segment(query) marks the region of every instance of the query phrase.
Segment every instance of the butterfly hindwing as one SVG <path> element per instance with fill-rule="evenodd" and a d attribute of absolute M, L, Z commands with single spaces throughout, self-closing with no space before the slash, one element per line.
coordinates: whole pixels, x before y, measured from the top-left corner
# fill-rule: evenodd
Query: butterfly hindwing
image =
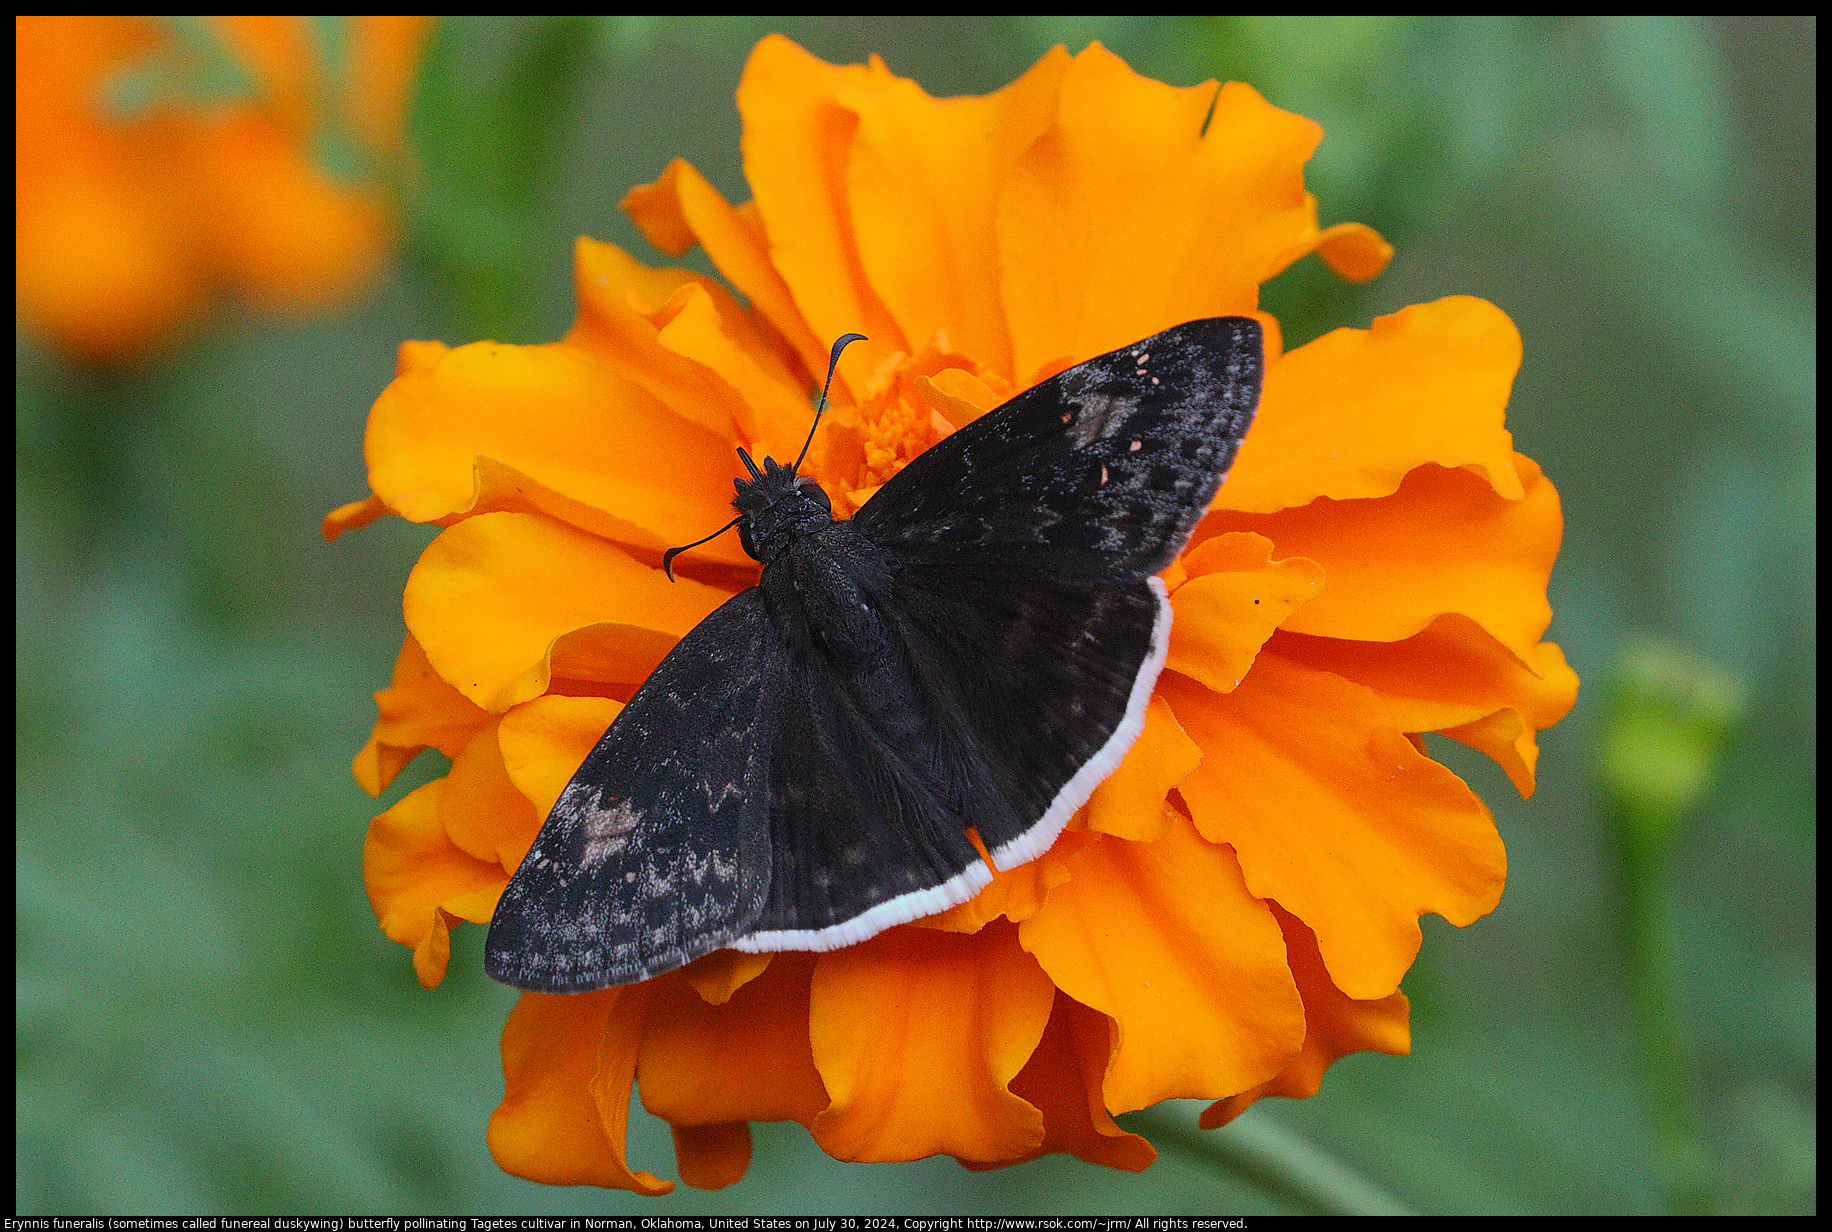
<path fill-rule="evenodd" d="M 679 966 L 749 931 L 768 893 L 770 769 L 783 658 L 780 641 L 754 587 L 730 599 L 680 641 L 636 692 L 575 773 L 497 905 L 486 944 L 486 968 L 492 977 L 525 989 L 571 991 L 634 982 Z"/>
<path fill-rule="evenodd" d="M 1168 645 L 1170 614 L 1162 583 L 1155 578 L 1115 585 L 1066 574 L 956 562 L 914 562 L 901 571 L 895 601 L 902 638 L 928 703 L 945 716 L 943 745 L 948 763 L 959 766 L 970 796 L 965 811 L 1000 869 L 1010 869 L 1041 854 L 1136 738 Z"/>
<path fill-rule="evenodd" d="M 882 486 L 852 520 L 875 542 L 930 558 L 1016 564 L 1116 582 L 1143 579 L 1173 561 L 1212 499 L 1254 415 L 1263 371 L 1262 328 L 1251 318 L 1231 317 L 1192 321 L 1060 373 L 938 442 Z"/>
<path fill-rule="evenodd" d="M 753 934 L 735 947 L 748 950 L 827 949 L 861 940 L 888 926 L 927 915 L 970 897 L 991 876 L 964 833 L 972 818 L 958 783 L 959 759 L 945 752 L 942 715 L 904 652 L 890 559 L 846 522 L 833 522 L 797 542 L 765 572 L 760 590 L 784 641 L 785 659 L 771 776 L 772 890 Z"/>

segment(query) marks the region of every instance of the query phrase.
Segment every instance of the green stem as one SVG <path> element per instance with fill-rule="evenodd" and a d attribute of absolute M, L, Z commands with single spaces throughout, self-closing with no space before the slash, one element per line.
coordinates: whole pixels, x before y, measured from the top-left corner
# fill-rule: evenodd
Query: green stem
<path fill-rule="evenodd" d="M 1655 1164 L 1672 1214 L 1706 1214 L 1711 1210 L 1710 1166 L 1698 1135 L 1690 1045 L 1681 1025 L 1674 969 L 1673 926 L 1664 896 L 1666 857 L 1643 837 L 1654 830 L 1626 816 L 1628 806 L 1619 802 L 1610 805 L 1616 844 L 1621 934 L 1628 985 L 1635 1018 L 1639 1065 L 1655 1142 Z"/>
<path fill-rule="evenodd" d="M 1174 1108 L 1159 1107 L 1125 1118 L 1155 1143 L 1186 1155 L 1217 1162 L 1232 1173 L 1301 1208 L 1306 1213 L 1342 1215 L 1410 1215 L 1416 1212 L 1344 1161 L 1324 1151 L 1262 1111 L 1252 1110 L 1220 1130 L 1203 1131 Z"/>

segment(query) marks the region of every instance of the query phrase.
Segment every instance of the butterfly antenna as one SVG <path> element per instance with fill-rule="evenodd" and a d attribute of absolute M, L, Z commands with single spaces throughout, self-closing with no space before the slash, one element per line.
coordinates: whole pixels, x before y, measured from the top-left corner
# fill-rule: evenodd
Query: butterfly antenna
<path fill-rule="evenodd" d="M 671 582 L 675 580 L 671 571 L 671 563 L 673 558 L 685 551 L 710 541 L 736 525 L 742 520 L 745 515 L 741 514 L 718 530 L 698 541 L 679 547 L 672 548 L 665 551 L 662 560 L 665 573 Z"/>
<path fill-rule="evenodd" d="M 838 361 L 844 348 L 854 341 L 863 341 L 868 340 L 865 335 L 847 334 L 838 339 L 831 348 L 829 370 L 821 395 L 816 407 L 815 419 L 801 452 L 798 456 L 792 469 L 798 472 L 802 461 L 810 446 L 821 415 L 828 403 L 828 394 Z"/>
<path fill-rule="evenodd" d="M 852 342 L 868 340 L 864 335 L 848 334 L 837 340 L 831 350 L 828 374 L 816 410 L 814 423 L 792 470 L 797 471 L 810 446 L 821 415 L 827 405 L 828 395 L 837 363 L 844 348 Z M 696 542 L 665 550 L 662 560 L 664 571 L 671 582 L 675 580 L 671 568 L 672 560 L 681 553 L 716 538 L 742 521 L 745 515 L 741 514 L 716 532 Z M 741 445 L 736 451 L 755 483 L 765 478 L 746 450 Z"/>

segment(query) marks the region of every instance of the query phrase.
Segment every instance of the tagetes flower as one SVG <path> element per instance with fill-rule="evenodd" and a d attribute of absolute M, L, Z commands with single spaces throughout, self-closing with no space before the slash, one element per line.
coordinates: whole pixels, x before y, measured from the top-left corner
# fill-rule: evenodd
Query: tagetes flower
<path fill-rule="evenodd" d="M 1502 427 L 1521 342 L 1505 314 L 1478 299 L 1446 298 L 1282 353 L 1275 321 L 1256 311 L 1259 284 L 1313 250 L 1351 278 L 1377 274 L 1389 249 L 1357 224 L 1320 230 L 1300 172 L 1322 132 L 1238 84 L 1177 89 L 1139 76 L 1097 44 L 1074 58 L 1059 48 L 993 96 L 935 100 L 879 63 L 831 67 L 777 36 L 755 48 L 738 92 L 752 202 L 733 207 L 683 161 L 624 201 L 650 241 L 674 255 L 698 244 L 730 282 L 644 265 L 607 243 L 577 244 L 578 324 L 549 346 L 407 344 L 367 427 L 372 497 L 329 515 L 328 535 L 390 513 L 444 527 L 407 579 L 405 645 L 355 774 L 374 793 L 427 746 L 451 756 L 451 770 L 376 818 L 366 846 L 366 881 L 384 931 L 410 947 L 423 984 L 442 979 L 454 921 L 484 922 L 567 779 L 625 700 L 678 638 L 758 572 L 730 535 L 683 555 L 669 585 L 659 556 L 728 518 L 735 446 L 793 459 L 832 338 L 860 331 L 806 465 L 845 516 L 924 447 L 1057 370 L 1192 318 L 1256 312 L 1268 330 L 1269 362 L 1260 414 L 1212 511 L 1166 576 L 1175 610 L 1170 656 L 1137 745 L 1050 851 L 955 909 L 829 954 L 715 955 L 648 983 L 581 995 L 523 995 L 503 1037 L 507 1092 L 489 1130 L 497 1160 L 525 1178 L 663 1192 L 672 1186 L 624 1160 L 629 1093 L 673 1126 L 681 1178 L 715 1188 L 743 1174 L 752 1120 L 797 1120 L 837 1159 L 884 1161 L 948 1154 L 977 1169 L 1060 1151 L 1136 1171 L 1155 1151 L 1111 1116 L 1177 1096 L 1211 1099 L 1217 1124 L 1265 1094 L 1310 1095 L 1333 1059 L 1355 1050 L 1407 1051 L 1406 973 L 1427 911 L 1464 925 L 1497 904 L 1505 854 L 1486 808 L 1421 742 L 1435 731 L 1484 751 L 1530 791 L 1537 731 L 1566 713 L 1577 681 L 1543 633 L 1561 518 L 1555 491 Z"/>
<path fill-rule="evenodd" d="M 339 22 L 275 16 L 176 18 L 59 15 L 16 17 L 16 302 L 19 316 L 32 330 L 87 358 L 118 362 L 170 338 L 219 291 L 232 288 L 270 311 L 313 311 L 351 296 L 374 279 L 392 242 L 386 180 L 396 171 L 407 101 L 430 19 L 418 17 L 356 17 Z"/>

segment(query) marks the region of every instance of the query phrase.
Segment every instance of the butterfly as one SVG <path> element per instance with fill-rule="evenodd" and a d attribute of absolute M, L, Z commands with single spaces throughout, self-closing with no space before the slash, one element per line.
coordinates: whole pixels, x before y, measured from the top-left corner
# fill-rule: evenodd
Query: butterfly
<path fill-rule="evenodd" d="M 1001 871 L 1039 857 L 1135 741 L 1168 647 L 1171 607 L 1162 578 L 1213 499 L 1256 412 L 1263 370 L 1262 328 L 1249 317 L 1192 321 L 1060 372 L 937 442 L 884 484 L 849 520 L 833 520 L 828 495 L 810 478 L 769 458 L 734 482 L 742 547 L 762 564 L 760 583 L 733 596 L 681 639 L 624 707 L 572 777 L 501 897 L 486 938 L 485 969 L 495 979 L 530 991 L 581 992 L 650 979 L 724 947 L 740 951 L 831 950 L 966 901 L 993 878 L 969 830 Z"/>

